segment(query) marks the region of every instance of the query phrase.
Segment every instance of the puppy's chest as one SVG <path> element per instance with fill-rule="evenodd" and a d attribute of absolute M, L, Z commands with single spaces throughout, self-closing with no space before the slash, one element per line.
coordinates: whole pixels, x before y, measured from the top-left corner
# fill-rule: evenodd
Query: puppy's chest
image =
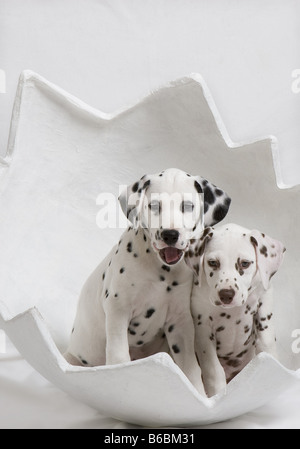
<path fill-rule="evenodd" d="M 166 320 L 167 312 L 167 305 L 158 305 L 155 301 L 151 301 L 146 303 L 141 312 L 137 311 L 133 311 L 133 317 L 130 321 L 128 328 L 128 338 L 129 346 L 134 347 L 138 347 L 148 343 L 152 341 L 156 338 L 164 338 L 164 324 Z"/>
<path fill-rule="evenodd" d="M 190 297 L 192 281 L 192 274 L 183 261 L 180 267 L 171 267 L 163 264 L 153 250 L 148 239 L 131 231 L 127 231 L 123 236 L 117 247 L 113 250 L 104 274 L 103 300 L 114 300 L 118 303 L 126 304 L 130 312 L 130 320 L 128 328 L 129 346 L 140 347 L 156 338 L 164 338 L 164 327 L 170 317 L 180 315 L 182 304 L 190 301 Z"/>
<path fill-rule="evenodd" d="M 254 323 L 257 307 L 253 305 L 246 304 L 245 306 L 234 309 L 221 309 L 216 313 L 210 315 L 208 319 L 211 325 L 212 331 L 212 335 L 215 341 L 218 356 L 242 359 L 247 353 L 255 347 L 256 333 Z"/>
<path fill-rule="evenodd" d="M 156 338 L 164 338 L 165 334 L 165 327 L 167 323 L 175 324 L 180 316 L 182 303 L 185 299 L 189 301 L 189 290 L 186 286 L 173 281 L 174 276 L 164 276 L 164 280 L 157 282 L 153 282 L 145 280 L 141 289 L 137 289 L 133 296 L 132 307 L 132 318 L 129 325 L 128 332 L 128 337 L 130 346 L 141 346 L 150 342 Z"/>

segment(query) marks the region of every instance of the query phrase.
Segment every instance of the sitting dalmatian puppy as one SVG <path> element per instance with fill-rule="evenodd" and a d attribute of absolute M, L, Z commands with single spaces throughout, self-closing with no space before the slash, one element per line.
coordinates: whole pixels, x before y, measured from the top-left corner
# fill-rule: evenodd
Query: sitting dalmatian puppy
<path fill-rule="evenodd" d="M 198 277 L 192 293 L 192 313 L 194 320 L 196 336 L 196 351 L 202 371 L 205 390 L 209 397 L 224 391 L 227 383 L 231 381 L 252 359 L 258 353 L 264 351 L 276 357 L 276 342 L 273 319 L 273 300 L 270 280 L 280 267 L 285 249 L 281 243 L 257 231 L 251 231 L 234 224 L 220 226 L 218 229 L 210 228 L 206 229 L 201 238 L 186 255 L 186 261 Z"/>
<path fill-rule="evenodd" d="M 190 309 L 190 299 L 194 274 L 184 263 L 184 255 L 191 243 L 191 239 L 200 236 L 205 226 L 218 222 L 226 216 L 231 201 L 224 192 L 201 177 L 195 177 L 177 169 L 169 169 L 156 175 L 146 175 L 127 189 L 119 199 L 123 211 L 131 223 L 118 243 L 94 271 L 84 286 L 80 297 L 75 321 L 68 349 L 65 355 L 67 361 L 74 365 L 93 366 L 118 364 L 145 357 L 161 351 L 170 351 L 174 360 L 190 380 L 200 393 L 204 394 L 200 368 L 197 362 L 194 345 L 194 327 Z"/>

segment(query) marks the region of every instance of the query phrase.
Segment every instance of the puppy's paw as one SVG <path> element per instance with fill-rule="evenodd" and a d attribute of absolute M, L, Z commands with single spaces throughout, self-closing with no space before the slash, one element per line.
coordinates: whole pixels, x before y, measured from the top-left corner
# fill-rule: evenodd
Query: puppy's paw
<path fill-rule="evenodd" d="M 131 359 L 129 355 L 119 355 L 115 354 L 115 355 L 112 354 L 111 356 L 107 356 L 106 359 L 106 365 L 116 365 L 126 363 L 131 361 Z"/>
<path fill-rule="evenodd" d="M 202 381 L 201 378 L 197 381 L 192 383 L 198 392 L 201 396 L 207 398 L 207 394 L 206 394 L 204 386 Z"/>
<path fill-rule="evenodd" d="M 212 376 L 206 381 L 205 385 L 205 389 L 208 397 L 210 398 L 216 395 L 221 395 L 226 394 L 227 388 L 227 384 L 225 374 L 225 372 L 224 375 L 220 376 L 217 378 Z"/>

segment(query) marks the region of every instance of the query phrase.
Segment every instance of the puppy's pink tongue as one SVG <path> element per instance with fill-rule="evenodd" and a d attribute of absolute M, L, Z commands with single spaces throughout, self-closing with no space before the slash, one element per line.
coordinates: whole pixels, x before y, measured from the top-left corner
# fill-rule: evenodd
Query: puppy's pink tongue
<path fill-rule="evenodd" d="M 165 258 L 167 263 L 171 263 L 179 261 L 178 260 L 178 249 L 172 247 L 168 247 L 164 249 Z"/>

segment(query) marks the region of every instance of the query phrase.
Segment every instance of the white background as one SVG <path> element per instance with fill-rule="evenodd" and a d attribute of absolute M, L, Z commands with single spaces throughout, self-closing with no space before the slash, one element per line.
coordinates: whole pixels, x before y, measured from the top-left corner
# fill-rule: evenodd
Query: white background
<path fill-rule="evenodd" d="M 134 102 L 165 83 L 193 72 L 200 72 L 208 84 L 232 139 L 238 141 L 269 134 L 277 135 L 280 144 L 283 176 L 286 183 L 300 182 L 299 168 L 300 164 L 300 95 L 292 92 L 292 71 L 300 68 L 300 0 L 63 0 L 0 0 L 0 69 L 5 70 L 7 77 L 7 94 L 0 97 L 0 154 L 5 153 L 10 117 L 18 76 L 23 69 L 32 69 L 93 106 L 106 112 L 112 112 Z"/>
<path fill-rule="evenodd" d="M 194 72 L 201 73 L 209 87 L 231 138 L 236 142 L 272 134 L 278 137 L 283 178 L 287 184 L 300 183 L 300 95 L 292 92 L 292 72 L 300 67 L 300 0 L 53 0 L 0 0 L 0 68 L 6 72 L 6 94 L 0 94 L 0 154 L 5 155 L 11 114 L 18 78 L 22 70 L 31 69 L 93 106 L 105 112 L 113 112 L 135 102 L 157 88 L 172 80 Z M 56 403 L 64 410 L 60 422 L 62 426 L 104 426 L 113 421 L 100 421 L 95 412 L 88 410 L 46 384 L 20 359 L 13 362 L 9 354 L 0 361 L 0 396 L 9 407 L 0 413 L 0 427 L 22 426 L 58 427 Z M 236 421 L 236 425 L 252 427 L 293 426 L 296 422 L 286 409 L 284 419 L 270 407 L 263 412 L 264 420 L 259 413 Z M 78 409 L 78 414 L 86 417 L 87 422 L 76 415 Z M 24 413 L 28 406 L 31 413 Z"/>

